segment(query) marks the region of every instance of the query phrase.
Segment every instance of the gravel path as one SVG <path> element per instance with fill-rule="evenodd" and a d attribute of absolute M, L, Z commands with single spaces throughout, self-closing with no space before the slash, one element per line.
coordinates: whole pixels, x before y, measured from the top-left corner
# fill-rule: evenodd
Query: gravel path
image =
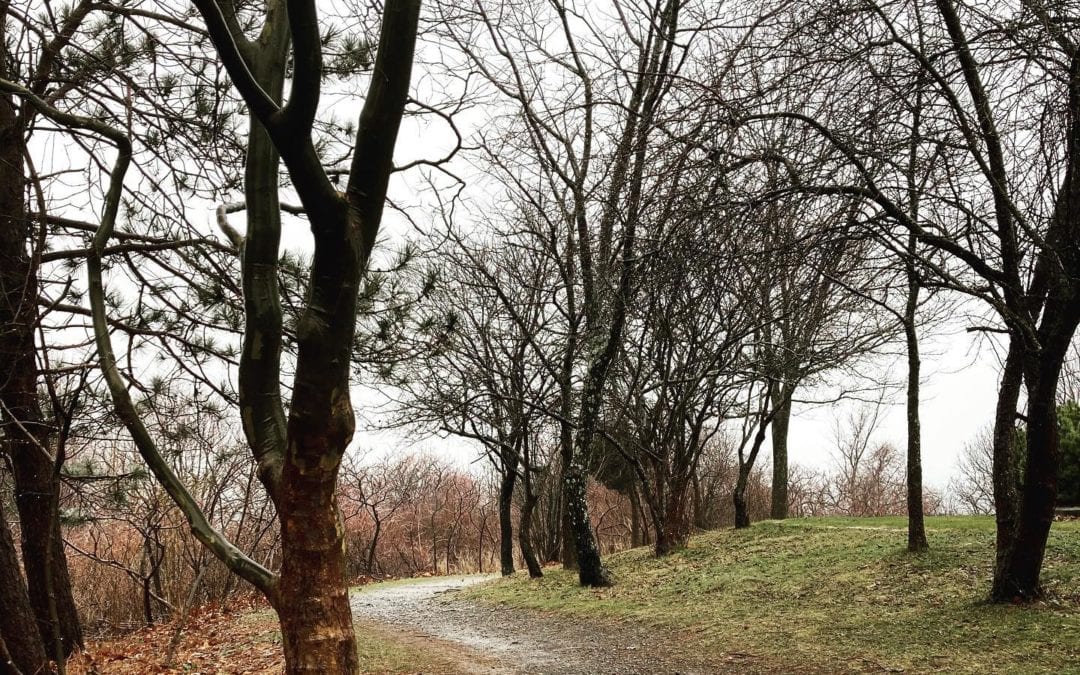
<path fill-rule="evenodd" d="M 596 674 L 753 672 L 753 666 L 738 659 L 707 663 L 699 657 L 678 652 L 678 641 L 661 632 L 635 625 L 586 622 L 534 612 L 479 605 L 456 597 L 455 590 L 492 578 L 485 576 L 456 576 L 420 579 L 371 586 L 355 592 L 352 597 L 353 613 L 360 619 L 391 627 L 416 638 L 442 642 L 442 652 L 447 644 L 458 647 L 462 673 L 539 673 L 557 675 L 583 673 Z"/>

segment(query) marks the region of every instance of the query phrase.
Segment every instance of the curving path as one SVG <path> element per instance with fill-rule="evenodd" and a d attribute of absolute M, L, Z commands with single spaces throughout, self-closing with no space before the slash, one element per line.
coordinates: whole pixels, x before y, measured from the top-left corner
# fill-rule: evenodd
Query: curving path
<path fill-rule="evenodd" d="M 666 635 L 641 626 L 588 622 L 540 613 L 475 604 L 455 596 L 458 589 L 487 580 L 491 576 L 453 576 L 408 580 L 364 587 L 354 592 L 351 599 L 354 615 L 360 620 L 391 628 L 407 639 L 425 641 L 444 654 L 450 649 L 461 673 L 539 673 L 557 675 L 584 673 L 595 674 L 753 672 L 745 663 L 707 663 L 699 656 L 678 652 L 677 642 Z"/>

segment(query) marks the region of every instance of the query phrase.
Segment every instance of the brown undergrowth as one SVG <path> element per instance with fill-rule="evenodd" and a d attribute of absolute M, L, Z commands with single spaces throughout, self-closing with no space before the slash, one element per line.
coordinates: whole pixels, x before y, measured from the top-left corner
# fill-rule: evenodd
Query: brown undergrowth
<path fill-rule="evenodd" d="M 175 628 L 175 623 L 162 623 L 120 637 L 91 642 L 86 650 L 68 661 L 68 675 L 276 675 L 282 673 L 284 663 L 277 617 L 264 601 L 250 601 L 242 605 L 227 607 L 212 606 L 200 608 L 193 612 L 183 632 L 171 665 L 165 663 Z M 357 644 L 361 668 L 366 673 L 457 673 L 465 671 L 461 666 L 462 656 L 451 644 L 436 640 L 419 639 L 409 634 L 371 623 L 356 622 Z"/>
<path fill-rule="evenodd" d="M 261 675 L 282 672 L 283 662 L 276 616 L 264 607 L 203 607 L 193 612 L 182 634 L 171 666 L 166 665 L 166 659 L 175 630 L 175 623 L 164 623 L 143 629 L 122 637 L 90 643 L 87 649 L 68 662 L 69 675 L 113 674 L 118 675 L 170 674 Z"/>

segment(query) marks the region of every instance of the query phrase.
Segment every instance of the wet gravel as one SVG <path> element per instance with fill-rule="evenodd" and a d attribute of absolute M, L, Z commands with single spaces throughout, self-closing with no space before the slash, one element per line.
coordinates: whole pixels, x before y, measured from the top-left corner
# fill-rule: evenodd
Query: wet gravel
<path fill-rule="evenodd" d="M 539 673 L 557 675 L 584 673 L 599 674 L 748 672 L 755 669 L 725 661 L 704 663 L 700 656 L 681 652 L 676 640 L 641 625 L 588 622 L 536 612 L 482 605 L 457 597 L 456 590 L 492 578 L 487 576 L 457 576 L 419 579 L 364 588 L 353 593 L 352 606 L 356 618 L 392 627 L 418 638 L 432 639 L 460 647 L 461 673 Z"/>

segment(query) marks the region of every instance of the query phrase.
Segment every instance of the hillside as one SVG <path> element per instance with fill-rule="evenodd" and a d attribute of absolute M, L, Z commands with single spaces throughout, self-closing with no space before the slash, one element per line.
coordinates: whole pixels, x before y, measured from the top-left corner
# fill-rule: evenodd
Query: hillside
<path fill-rule="evenodd" d="M 574 575 L 552 567 L 539 582 L 523 576 L 485 581 L 484 577 L 439 577 L 372 584 L 352 591 L 359 652 L 365 673 L 466 673 L 481 667 L 497 672 L 579 673 L 591 672 L 806 673 L 870 672 L 1019 673 L 1080 673 L 1080 520 L 1054 524 L 1044 576 L 1049 599 L 1034 607 L 986 605 L 994 527 L 991 518 L 929 518 L 930 553 L 914 556 L 904 552 L 904 519 L 815 519 L 763 522 L 743 531 L 724 530 L 697 535 L 686 550 L 659 560 L 643 547 L 607 558 L 617 584 L 605 590 L 580 589 Z M 192 619 L 171 669 L 161 667 L 172 629 L 168 624 L 115 640 L 94 644 L 71 664 L 70 673 L 273 673 L 281 671 L 280 635 L 274 614 L 260 603 L 253 608 L 223 611 L 205 607 Z"/>
<path fill-rule="evenodd" d="M 722 530 L 696 536 L 687 549 L 663 559 L 652 558 L 648 549 L 635 549 L 608 558 L 617 585 L 600 591 L 579 588 L 572 574 L 553 569 L 537 582 L 522 576 L 492 582 L 463 592 L 472 600 L 602 621 L 645 623 L 655 627 L 664 640 L 682 640 L 686 648 L 740 663 L 742 671 L 1009 672 L 1080 672 L 1080 521 L 1056 523 L 1051 534 L 1043 579 L 1049 599 L 1034 607 L 996 606 L 985 604 L 993 556 L 993 520 L 988 518 L 928 518 L 929 553 L 916 556 L 904 552 L 903 518 L 796 520 L 760 523 L 745 531 Z"/>

